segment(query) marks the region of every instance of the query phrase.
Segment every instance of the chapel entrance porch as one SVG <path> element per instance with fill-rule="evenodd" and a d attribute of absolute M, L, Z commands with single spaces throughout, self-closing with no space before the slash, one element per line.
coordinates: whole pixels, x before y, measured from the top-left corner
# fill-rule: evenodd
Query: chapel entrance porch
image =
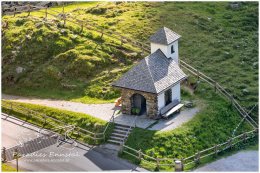
<path fill-rule="evenodd" d="M 131 98 L 131 114 L 136 115 L 146 115 L 146 101 L 145 97 L 140 94 L 136 94 L 138 93 L 134 94 L 133 94 Z"/>

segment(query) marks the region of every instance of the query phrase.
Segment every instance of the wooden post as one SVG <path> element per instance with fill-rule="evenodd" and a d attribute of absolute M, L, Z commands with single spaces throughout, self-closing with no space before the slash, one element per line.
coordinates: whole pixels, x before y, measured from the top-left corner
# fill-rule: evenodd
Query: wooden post
<path fill-rule="evenodd" d="M 231 137 L 228 142 L 228 145 L 231 150 L 232 148 L 232 143 L 233 139 Z"/>
<path fill-rule="evenodd" d="M 138 158 L 140 162 L 142 158 L 142 153 L 141 148 L 138 152 Z"/>
<path fill-rule="evenodd" d="M 218 151 L 218 145 L 215 145 L 214 149 L 215 155 L 215 157 L 217 157 Z"/>
<path fill-rule="evenodd" d="M 123 151 L 124 143 L 120 143 L 119 153 L 121 154 Z"/>
<path fill-rule="evenodd" d="M 157 171 L 159 171 L 159 166 L 160 162 L 159 158 L 156 158 L 156 161 Z"/>
<path fill-rule="evenodd" d="M 6 162 L 7 158 L 6 157 L 6 148 L 4 146 L 2 149 L 2 161 L 5 162 Z"/>
<path fill-rule="evenodd" d="M 16 159 L 16 169 L 18 173 L 18 161 L 19 155 L 18 150 L 16 147 L 13 153 L 13 158 Z"/>
<path fill-rule="evenodd" d="M 30 3 L 28 6 L 28 16 L 30 16 L 31 8 Z"/>
<path fill-rule="evenodd" d="M 197 80 L 201 79 L 200 78 L 200 74 L 198 70 L 197 71 Z"/>
<path fill-rule="evenodd" d="M 83 23 L 82 21 L 81 28 L 80 32 L 83 32 Z"/>
<path fill-rule="evenodd" d="M 184 158 L 181 158 L 181 161 L 182 171 L 184 171 Z"/>
<path fill-rule="evenodd" d="M 94 138 L 95 144 L 97 144 L 96 133 L 94 133 Z"/>
<path fill-rule="evenodd" d="M 196 164 L 199 164 L 200 162 L 200 153 L 199 150 L 196 154 L 195 159 Z"/>
<path fill-rule="evenodd" d="M 15 18 L 16 12 L 16 7 L 14 7 L 14 9 L 13 13 L 14 11 L 13 15 Z"/>
<path fill-rule="evenodd" d="M 121 47 L 123 44 L 123 37 L 121 37 Z"/>
<path fill-rule="evenodd" d="M 12 102 L 10 102 L 10 110 L 9 114 L 11 115 L 13 109 L 12 104 Z"/>
<path fill-rule="evenodd" d="M 247 136 L 247 132 L 246 132 L 244 133 L 243 134 L 243 141 L 245 144 Z"/>
<path fill-rule="evenodd" d="M 102 39 L 104 33 L 103 32 L 103 28 L 101 32 L 101 37 L 100 38 Z"/>
<path fill-rule="evenodd" d="M 63 14 L 64 26 L 65 28 L 66 22 L 66 18 L 64 8 L 64 2 L 63 4 Z"/>
<path fill-rule="evenodd" d="M 47 13 L 48 7 L 46 7 L 45 12 L 45 19 L 47 19 L 48 11 Z"/>
<path fill-rule="evenodd" d="M 77 134 L 76 139 L 78 139 L 79 135 L 79 131 L 77 131 Z"/>

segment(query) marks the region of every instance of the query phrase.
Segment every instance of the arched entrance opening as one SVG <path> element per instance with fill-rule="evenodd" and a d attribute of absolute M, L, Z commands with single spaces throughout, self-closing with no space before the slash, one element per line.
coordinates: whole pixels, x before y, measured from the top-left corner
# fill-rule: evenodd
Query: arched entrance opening
<path fill-rule="evenodd" d="M 135 115 L 141 115 L 146 114 L 146 101 L 145 97 L 139 94 L 133 94 L 131 98 L 131 113 Z"/>

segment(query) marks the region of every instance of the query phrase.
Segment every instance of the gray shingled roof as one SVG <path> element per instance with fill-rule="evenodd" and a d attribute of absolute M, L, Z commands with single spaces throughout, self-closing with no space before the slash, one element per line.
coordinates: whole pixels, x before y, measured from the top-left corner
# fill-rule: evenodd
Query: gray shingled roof
<path fill-rule="evenodd" d="M 178 64 L 173 61 L 172 59 L 168 59 L 160 49 L 159 49 L 152 54 L 146 57 L 122 76 L 122 77 L 111 85 L 118 87 L 131 89 L 136 90 L 153 93 L 159 93 L 168 88 L 174 85 L 185 78 L 186 76 L 183 71 L 179 68 Z"/>
<path fill-rule="evenodd" d="M 169 44 L 175 41 L 181 37 L 180 35 L 174 32 L 168 28 L 164 27 L 162 28 L 155 33 L 155 34 L 150 37 L 150 41 L 155 43 L 164 44 L 168 45 Z"/>

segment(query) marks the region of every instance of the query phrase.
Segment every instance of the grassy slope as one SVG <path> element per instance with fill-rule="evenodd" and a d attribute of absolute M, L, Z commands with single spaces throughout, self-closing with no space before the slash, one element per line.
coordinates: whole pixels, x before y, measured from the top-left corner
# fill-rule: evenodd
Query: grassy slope
<path fill-rule="evenodd" d="M 12 115 L 36 125 L 41 127 L 42 125 L 44 128 L 51 129 L 55 129 L 61 126 L 64 126 L 64 124 L 75 125 L 76 127 L 80 127 L 89 131 L 97 133 L 102 133 L 104 130 L 107 124 L 107 122 L 89 115 L 81 113 L 64 110 L 33 104 L 24 103 L 16 102 L 12 102 L 14 110 L 10 112 L 10 108 L 11 107 L 6 104 L 4 104 L 8 101 L 3 101 L 2 110 L 4 112 Z M 48 122 L 52 123 L 52 125 L 48 124 L 50 123 L 44 124 L 44 120 L 39 120 L 37 117 L 36 119 L 34 113 L 29 119 L 28 114 L 28 112 L 23 109 L 17 109 L 16 106 L 18 106 L 26 108 L 47 116 L 51 117 L 63 122 L 64 123 L 59 123 L 51 119 L 47 119 Z M 92 144 L 93 144 L 94 141 L 88 137 L 84 136 L 79 136 L 79 140 L 81 140 L 87 143 Z M 107 132 L 108 134 L 112 130 L 112 126 L 109 126 L 109 128 Z M 78 135 L 72 134 L 76 136 Z M 103 136 L 99 136 L 97 137 L 101 137 Z"/>
<path fill-rule="evenodd" d="M 134 129 L 128 138 L 126 145 L 136 149 L 137 150 L 141 149 L 146 154 L 154 157 L 163 158 L 184 158 L 192 155 L 199 151 L 213 146 L 216 144 L 222 143 L 227 140 L 231 136 L 234 129 L 241 120 L 236 111 L 232 109 L 230 103 L 228 103 L 211 90 L 205 86 L 202 86 L 206 84 L 201 84 L 192 99 L 195 100 L 205 99 L 203 103 L 197 103 L 197 106 L 203 105 L 201 111 L 190 121 L 178 128 L 171 131 L 164 132 L 145 130 L 137 128 Z M 234 135 L 242 134 L 241 133 L 253 129 L 248 123 L 243 122 Z M 123 154 L 120 156 L 136 163 L 140 163 L 135 159 L 127 154 Z M 145 167 L 152 170 L 156 168 L 154 166 L 142 161 L 140 164 Z M 166 167 L 161 169 L 170 169 L 172 168 Z M 207 158 L 206 162 L 211 161 Z M 187 100 L 190 97 L 185 96 Z"/>
<path fill-rule="evenodd" d="M 227 2 L 177 2 L 155 3 L 123 3 L 117 4 L 102 2 L 99 7 L 92 8 L 96 3 L 78 3 L 65 7 L 66 11 L 80 19 L 89 20 L 89 22 L 113 30 L 140 41 L 147 42 L 150 35 L 163 26 L 167 26 L 183 36 L 180 42 L 180 57 L 218 81 L 230 90 L 239 101 L 249 109 L 258 101 L 258 47 L 257 43 L 258 37 L 258 5 L 254 2 L 243 3 L 239 10 L 230 9 Z M 116 44 L 110 45 L 111 38 L 105 38 L 105 43 L 98 47 L 96 51 L 92 52 L 95 46 L 92 41 L 100 41 L 94 32 L 94 39 L 86 32 L 81 37 L 78 33 L 74 39 L 75 32 L 66 31 L 70 34 L 62 34 L 61 29 L 49 24 L 52 29 L 46 26 L 37 29 L 33 23 L 29 21 L 23 24 L 10 24 L 10 30 L 5 32 L 3 39 L 3 86 L 4 92 L 45 97 L 60 98 L 78 101 L 97 103 L 107 102 L 119 95 L 119 93 L 111 89 L 110 84 L 131 66 L 135 62 L 144 56 L 126 56 L 125 52 L 139 51 L 127 46 L 124 51 Z M 19 75 L 15 74 L 15 69 L 18 65 L 27 68 L 26 72 Z M 73 89 L 62 88 L 61 83 L 72 84 L 78 86 Z M 22 47 L 15 59 L 11 52 L 19 46 Z M 25 33 L 34 33 L 31 40 L 24 39 Z M 18 17 L 5 18 L 9 21 L 15 23 Z M 34 13 L 35 16 L 42 16 L 42 13 Z M 55 10 L 61 11 L 61 7 L 56 7 Z M 17 40 L 23 40 L 21 45 Z M 253 113 L 257 114 L 256 108 Z M 94 97 L 99 99 L 90 99 Z"/>

